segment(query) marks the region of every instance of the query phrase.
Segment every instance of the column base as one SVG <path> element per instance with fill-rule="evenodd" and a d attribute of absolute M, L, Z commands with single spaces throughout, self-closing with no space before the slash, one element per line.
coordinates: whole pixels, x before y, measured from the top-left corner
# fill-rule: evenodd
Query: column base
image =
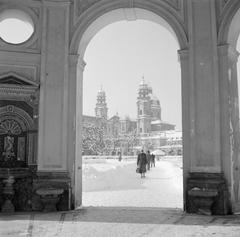
<path fill-rule="evenodd" d="M 34 197 L 32 201 L 33 211 L 65 211 L 70 210 L 71 196 L 70 183 L 70 179 L 68 173 L 64 172 L 37 172 L 37 178 L 33 180 L 33 187 Z"/>
<path fill-rule="evenodd" d="M 36 191 L 37 194 L 40 195 L 41 201 L 43 205 L 43 211 L 46 212 L 52 212 L 57 211 L 56 205 L 58 202 L 60 198 L 60 196 L 63 192 L 65 190 L 61 189 L 57 189 L 51 188 L 52 189 L 46 188 L 47 189 L 41 188 Z"/>
<path fill-rule="evenodd" d="M 193 213 L 215 215 L 223 215 L 232 214 L 231 205 L 230 206 L 229 195 L 225 179 L 223 178 L 223 174 L 219 173 L 190 173 L 187 179 L 186 200 L 186 211 L 189 213 Z"/>

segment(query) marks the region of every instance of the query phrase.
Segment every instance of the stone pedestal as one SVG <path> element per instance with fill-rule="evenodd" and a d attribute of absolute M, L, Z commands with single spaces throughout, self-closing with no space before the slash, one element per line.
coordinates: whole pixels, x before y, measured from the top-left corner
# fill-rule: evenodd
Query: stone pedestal
<path fill-rule="evenodd" d="M 58 210 L 59 211 L 65 211 L 70 209 L 70 204 L 71 202 L 70 197 L 71 193 L 70 184 L 70 179 L 69 174 L 60 172 L 59 173 L 55 172 L 38 172 L 37 175 L 36 179 L 33 180 L 33 191 L 36 195 L 34 196 L 33 205 L 34 206 L 36 211 L 40 211 L 44 208 L 44 211 L 50 211 L 50 210 L 54 211 Z"/>
<path fill-rule="evenodd" d="M 214 173 L 191 173 L 187 180 L 186 203 L 186 211 L 189 213 L 200 213 L 205 214 L 222 215 L 231 214 L 231 209 L 229 203 L 229 195 L 227 190 L 227 186 L 222 174 Z"/>
<path fill-rule="evenodd" d="M 57 211 L 56 205 L 60 198 L 60 197 L 58 196 L 62 194 L 64 190 L 62 189 L 47 188 L 45 189 L 43 188 L 36 191 L 37 194 L 40 195 L 41 201 L 43 205 L 43 211 L 46 212 Z"/>
<path fill-rule="evenodd" d="M 35 175 L 27 168 L 0 168 L 0 186 L 2 186 L 2 192 L 1 194 L 4 201 L 3 201 L 1 209 L 1 212 L 28 211 L 31 211 L 31 207 L 32 185 L 32 177 Z"/>
<path fill-rule="evenodd" d="M 5 186 L 3 190 L 3 195 L 5 199 L 5 201 L 1 208 L 1 211 L 4 212 L 14 212 L 15 210 L 15 208 L 13 204 L 12 205 L 12 200 L 14 196 L 14 192 L 15 193 L 13 188 L 13 184 L 15 181 L 13 176 L 9 176 L 7 179 L 3 180 L 3 183 L 5 183 Z"/>

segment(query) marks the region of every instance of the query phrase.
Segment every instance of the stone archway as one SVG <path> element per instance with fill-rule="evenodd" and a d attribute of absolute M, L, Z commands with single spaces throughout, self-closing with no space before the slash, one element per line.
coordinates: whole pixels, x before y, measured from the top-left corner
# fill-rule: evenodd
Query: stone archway
<path fill-rule="evenodd" d="M 77 93 L 76 102 L 77 100 L 76 109 L 76 131 L 75 168 L 75 180 L 75 206 L 80 206 L 82 203 L 82 157 L 81 159 L 82 152 L 81 148 L 82 144 L 81 136 L 82 126 L 82 88 L 83 72 L 85 64 L 83 59 L 86 48 L 88 44 L 95 34 L 105 26 L 114 22 L 124 20 L 133 20 L 142 19 L 152 21 L 161 25 L 170 31 L 179 44 L 180 51 L 178 51 L 181 63 L 182 73 L 182 91 L 183 99 L 182 101 L 183 111 L 188 110 L 189 91 L 187 90 L 188 78 L 187 71 L 188 73 L 188 43 L 184 28 L 181 22 L 175 14 L 169 14 L 163 7 L 156 3 L 142 3 L 142 1 L 136 1 L 131 7 L 124 1 L 118 3 L 114 3 L 108 0 L 105 4 L 97 5 L 88 10 L 90 14 L 86 15 L 79 19 L 79 23 L 73 35 L 70 47 L 71 52 L 75 54 L 78 53 L 78 58 L 75 56 L 71 56 L 70 61 L 73 60 L 72 65 L 77 64 L 77 69 L 75 69 L 73 65 L 72 77 L 77 75 L 76 83 Z M 190 158 L 189 150 L 185 148 L 190 140 L 190 136 L 187 122 L 189 119 L 187 114 L 183 114 L 183 155 L 185 160 L 184 165 L 184 184 L 186 183 L 187 175 L 189 168 L 187 160 L 191 159 Z"/>
<path fill-rule="evenodd" d="M 76 130 L 81 131 L 81 114 L 82 92 L 82 78 L 84 66 L 83 56 L 86 45 L 98 29 L 111 22 L 123 19 L 136 19 L 136 11 L 140 18 L 156 21 L 160 23 L 164 22 L 175 35 L 179 44 L 179 55 L 181 66 L 182 88 L 183 156 L 185 209 L 190 212 L 197 212 L 201 207 L 201 202 L 196 201 L 207 195 L 218 195 L 213 214 L 228 214 L 231 210 L 231 205 L 238 203 L 239 192 L 238 138 L 237 131 L 239 126 L 237 120 L 238 113 L 236 83 L 236 62 L 238 54 L 235 49 L 234 43 L 239 33 L 237 21 L 239 17 L 239 1 L 233 0 L 205 1 L 193 0 L 153 0 L 149 1 L 141 0 L 121 0 L 117 1 L 107 0 L 62 0 L 54 1 L 50 0 L 38 1 L 30 0 L 19 3 L 1 1 L 0 11 L 6 9 L 21 9 L 32 18 L 35 26 L 33 36 L 21 44 L 0 43 L 0 75 L 5 74 L 10 71 L 24 76 L 40 85 L 37 167 L 37 176 L 41 186 L 64 189 L 65 193 L 62 198 L 65 208 L 81 205 L 81 141 L 80 134 L 76 134 Z M 121 9 L 122 14 L 111 17 L 110 13 Z M 230 195 L 231 203 L 227 202 Z M 140 9 L 145 14 L 140 14 Z M 99 24 L 94 26 L 94 22 Z"/>

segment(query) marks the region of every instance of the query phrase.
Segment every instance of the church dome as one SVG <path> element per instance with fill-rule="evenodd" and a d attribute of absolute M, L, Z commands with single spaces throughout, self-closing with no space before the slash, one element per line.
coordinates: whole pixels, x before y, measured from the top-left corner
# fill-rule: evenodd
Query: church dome
<path fill-rule="evenodd" d="M 152 105 L 154 105 L 157 106 L 155 105 L 160 106 L 160 102 L 157 96 L 156 96 L 152 94 L 150 94 L 150 98 L 152 102 Z"/>

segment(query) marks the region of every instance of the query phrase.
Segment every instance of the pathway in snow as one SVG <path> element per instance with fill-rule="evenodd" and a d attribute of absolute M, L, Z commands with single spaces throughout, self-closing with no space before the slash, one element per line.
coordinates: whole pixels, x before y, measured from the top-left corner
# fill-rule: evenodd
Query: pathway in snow
<path fill-rule="evenodd" d="M 156 167 L 153 167 L 146 175 L 146 179 L 141 179 L 139 174 L 135 173 L 136 167 L 136 161 L 124 161 L 120 162 L 116 160 L 85 160 L 83 164 L 83 206 L 111 206 L 146 207 L 161 207 L 182 208 L 183 204 L 182 169 L 182 159 L 180 158 L 170 157 L 172 158 L 164 158 L 159 161 L 156 161 Z"/>

